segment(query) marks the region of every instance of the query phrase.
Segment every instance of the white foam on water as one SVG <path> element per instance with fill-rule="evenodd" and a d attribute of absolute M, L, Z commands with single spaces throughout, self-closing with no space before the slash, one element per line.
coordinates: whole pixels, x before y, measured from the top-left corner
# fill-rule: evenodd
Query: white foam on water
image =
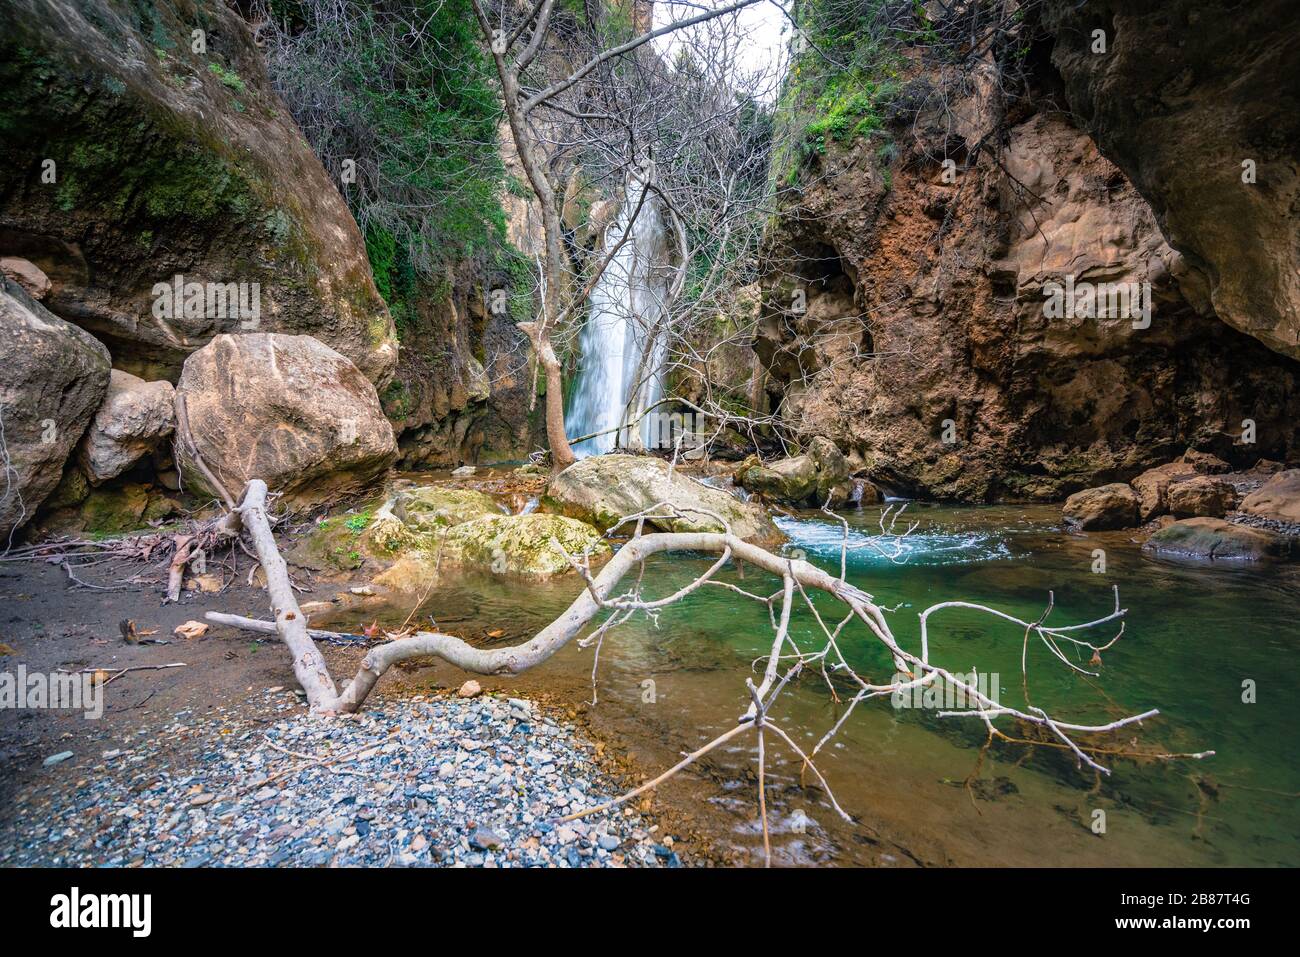
<path fill-rule="evenodd" d="M 901 563 L 921 565 L 945 565 L 972 564 L 1010 558 L 1013 552 L 1000 532 L 985 530 L 945 530 L 941 528 L 918 529 L 905 537 L 883 535 L 877 530 L 851 527 L 848 533 L 848 559 L 851 564 Z M 844 538 L 843 526 L 826 520 L 775 516 L 774 522 L 790 540 L 790 547 L 799 548 L 818 558 L 838 560 Z M 906 520 L 900 520 L 898 532 L 907 528 Z"/>

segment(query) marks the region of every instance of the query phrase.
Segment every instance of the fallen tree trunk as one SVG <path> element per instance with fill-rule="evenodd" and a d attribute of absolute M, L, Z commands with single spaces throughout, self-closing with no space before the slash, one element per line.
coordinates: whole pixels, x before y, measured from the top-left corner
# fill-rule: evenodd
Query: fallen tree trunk
<path fill-rule="evenodd" d="M 286 565 L 280 554 L 266 512 L 267 484 L 259 479 L 249 480 L 241 501 L 234 509 L 250 537 L 266 576 L 268 593 L 271 599 L 271 610 L 277 632 L 290 651 L 294 672 L 307 697 L 312 710 L 330 712 L 340 710 L 336 705 L 338 694 L 323 657 L 307 631 L 307 622 L 296 600 Z"/>

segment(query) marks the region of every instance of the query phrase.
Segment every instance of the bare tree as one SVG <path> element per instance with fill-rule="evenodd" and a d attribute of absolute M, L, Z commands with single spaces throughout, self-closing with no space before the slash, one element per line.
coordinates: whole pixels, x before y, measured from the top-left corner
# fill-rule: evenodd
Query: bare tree
<path fill-rule="evenodd" d="M 670 302 L 682 294 L 691 257 L 681 204 L 664 184 L 664 158 L 655 152 L 667 142 L 664 133 L 667 103 L 684 104 L 683 96 L 665 97 L 665 92 L 698 83 L 699 71 L 681 70 L 664 61 L 654 43 L 726 18 L 763 0 L 741 0 L 708 7 L 655 28 L 642 22 L 612 23 L 605 5 L 589 5 L 584 26 L 559 33 L 555 0 L 543 0 L 518 8 L 507 2 L 492 8 L 482 0 L 474 0 L 475 13 L 498 74 L 506 121 L 522 168 L 542 213 L 542 250 L 539 257 L 540 315 L 519 325 L 528 337 L 546 381 L 546 424 L 553 469 L 563 469 L 575 460 L 565 426 L 562 366 L 554 340 L 584 308 L 589 295 L 631 235 L 646 203 L 661 203 L 674 226 L 677 276 L 668 282 L 651 327 L 644 330 L 645 360 L 630 399 L 633 416 L 647 394 L 640 382 L 648 377 L 656 343 L 663 341 Z M 569 242 L 562 219 L 566 179 L 583 160 L 591 162 L 597 176 L 605 175 L 634 210 L 621 218 L 621 234 L 596 255 L 586 257 Z M 714 96 L 726 114 L 733 106 Z M 690 134 L 677 116 L 677 131 Z"/>

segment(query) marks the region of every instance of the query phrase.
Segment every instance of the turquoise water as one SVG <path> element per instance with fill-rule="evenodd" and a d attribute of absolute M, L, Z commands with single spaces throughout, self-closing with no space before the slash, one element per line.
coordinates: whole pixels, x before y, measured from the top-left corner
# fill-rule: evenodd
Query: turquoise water
<path fill-rule="evenodd" d="M 800 786 L 800 761 L 769 740 L 769 788 L 776 858 L 785 863 L 1292 865 L 1300 863 L 1300 626 L 1300 569 L 1176 564 L 1151 560 L 1123 533 L 1083 536 L 1059 528 L 1059 510 L 1039 507 L 960 508 L 911 505 L 907 514 L 920 525 L 890 559 L 867 546 L 849 552 L 849 579 L 889 608 L 893 631 L 906 648 L 917 651 L 917 614 L 931 603 L 954 599 L 983 603 L 1025 619 L 1038 619 L 1054 592 L 1053 624 L 1092 620 L 1112 611 L 1115 585 L 1127 614 L 1124 638 L 1104 654 L 1098 679 L 1072 673 L 1039 644 L 1029 646 L 1029 699 L 1062 721 L 1103 722 L 1158 707 L 1161 716 L 1095 743 L 1127 752 L 1217 752 L 1205 761 L 1099 755 L 1110 777 L 1079 768 L 1068 751 L 1000 743 L 980 758 L 985 735 L 977 721 L 938 718 L 932 710 L 897 710 L 885 699 L 861 703 L 817 762 L 853 823 L 839 822 L 819 789 Z M 650 621 L 639 619 L 610 634 L 600 651 L 597 716 L 640 753 L 668 763 L 732 726 L 749 701 L 743 684 L 754 658 L 767 653 L 772 635 L 765 607 L 707 587 Z M 521 640 L 567 605 L 576 591 L 572 579 L 524 588 L 484 579 L 458 582 L 432 594 L 426 609 L 449 631 L 471 637 L 504 625 L 503 643 Z M 971 610 L 940 612 L 931 619 L 931 660 L 954 671 L 997 672 L 1003 703 L 1025 705 L 1020 663 L 1024 629 Z M 745 853 L 758 853 L 753 736 L 745 736 L 699 766 L 691 799 L 704 801 L 725 838 Z M 785 692 L 772 717 L 807 749 L 838 719 L 851 692 L 847 681 L 834 681 L 841 703 L 818 673 L 807 673 Z M 830 570 L 839 571 L 841 528 L 817 513 L 779 520 L 791 545 Z M 862 626 L 850 626 L 840 644 L 858 673 L 884 683 L 894 672 L 889 657 Z M 708 566 L 709 557 L 673 555 L 650 562 L 648 593 L 665 595 Z M 533 685 L 587 682 L 594 652 L 571 646 L 528 678 Z M 868 546 L 879 534 L 879 509 L 850 514 L 850 545 Z M 817 624 L 806 609 L 795 615 L 791 633 L 805 650 L 821 646 Z M 775 577 L 730 569 L 721 578 L 762 594 L 780 587 Z M 814 598 L 829 621 L 841 607 L 827 596 Z M 1005 718 L 998 727 L 1015 738 L 1025 733 Z M 1243 682 L 1254 682 L 1255 703 L 1243 702 Z M 1097 548 L 1105 550 L 1105 573 L 1095 573 Z"/>

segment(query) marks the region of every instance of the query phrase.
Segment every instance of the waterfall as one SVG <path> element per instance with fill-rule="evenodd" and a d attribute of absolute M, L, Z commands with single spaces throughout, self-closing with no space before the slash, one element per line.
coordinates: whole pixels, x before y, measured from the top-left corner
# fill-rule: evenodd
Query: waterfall
<path fill-rule="evenodd" d="M 620 241 L 640 203 L 629 238 L 616 252 L 589 296 L 589 313 L 579 337 L 581 357 L 579 371 L 566 408 L 565 431 L 572 438 L 600 431 L 621 429 L 631 402 L 631 419 L 662 397 L 662 372 L 666 336 L 657 329 L 668 286 L 668 256 L 666 238 L 657 200 L 649 194 L 641 204 L 642 183 L 634 179 L 628 186 L 617 221 L 605 231 L 603 257 Z M 635 446 L 638 437 L 623 429 L 576 444 L 573 450 L 578 457 L 607 452 L 617 446 Z M 646 447 L 653 446 L 656 433 L 649 416 L 641 422 L 639 438 Z M 639 375 L 644 355 L 647 375 Z"/>

